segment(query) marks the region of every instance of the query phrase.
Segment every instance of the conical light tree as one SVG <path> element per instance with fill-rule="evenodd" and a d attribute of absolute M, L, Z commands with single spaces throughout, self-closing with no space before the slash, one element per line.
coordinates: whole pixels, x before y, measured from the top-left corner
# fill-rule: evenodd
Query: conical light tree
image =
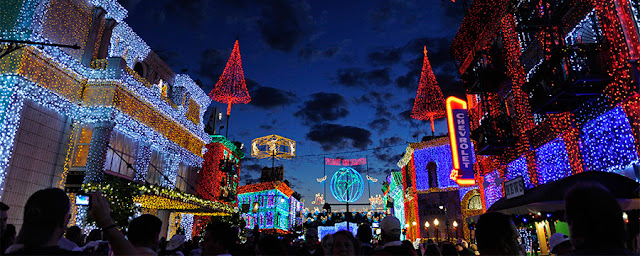
<path fill-rule="evenodd" d="M 228 137 L 230 112 L 232 104 L 245 104 L 251 101 L 251 98 L 247 89 L 243 71 L 241 58 L 238 41 L 236 39 L 233 50 L 224 70 L 213 90 L 208 95 L 215 101 L 227 104 L 227 118 L 226 137 Z"/>
<path fill-rule="evenodd" d="M 411 113 L 411 117 L 417 120 L 430 120 L 431 124 L 432 135 L 435 135 L 434 120 L 444 117 L 446 115 L 445 102 L 442 91 L 437 82 L 431 66 L 427 56 L 427 50 L 425 45 L 424 50 L 424 55 L 423 66 L 419 83 L 419 85 L 413 108 Z"/>

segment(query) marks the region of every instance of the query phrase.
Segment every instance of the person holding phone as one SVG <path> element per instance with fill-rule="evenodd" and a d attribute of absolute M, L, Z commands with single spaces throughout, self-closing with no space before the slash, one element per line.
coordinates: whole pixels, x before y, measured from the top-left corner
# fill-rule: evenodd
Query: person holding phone
<path fill-rule="evenodd" d="M 22 227 L 16 239 L 16 243 L 7 249 L 7 254 L 12 255 L 82 255 L 82 252 L 74 252 L 62 249 L 58 246 L 58 242 L 64 233 L 71 216 L 69 199 L 67 195 L 63 190 L 56 188 L 47 188 L 36 192 L 30 196 L 24 208 L 23 223 Z M 110 207 L 106 201 L 99 192 L 95 192 L 91 196 L 92 207 L 89 213 L 97 223 L 98 227 L 102 228 L 105 237 L 109 242 L 115 255 L 135 255 L 136 252 L 133 246 L 116 227 L 115 223 L 110 216 Z"/>

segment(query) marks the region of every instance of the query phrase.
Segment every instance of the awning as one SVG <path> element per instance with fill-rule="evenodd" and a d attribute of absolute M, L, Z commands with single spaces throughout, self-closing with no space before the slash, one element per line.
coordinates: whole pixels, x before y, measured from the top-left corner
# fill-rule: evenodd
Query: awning
<path fill-rule="evenodd" d="M 564 197 L 567 191 L 574 185 L 580 182 L 595 182 L 599 183 L 609 190 L 618 201 L 623 210 L 640 209 L 640 195 L 638 195 L 638 191 L 640 183 L 619 174 L 604 172 L 585 172 L 577 174 L 527 190 L 523 196 L 516 197 L 511 199 L 503 198 L 494 203 L 488 210 L 500 212 L 511 215 L 520 214 L 526 214 L 538 212 L 552 212 L 564 210 Z"/>

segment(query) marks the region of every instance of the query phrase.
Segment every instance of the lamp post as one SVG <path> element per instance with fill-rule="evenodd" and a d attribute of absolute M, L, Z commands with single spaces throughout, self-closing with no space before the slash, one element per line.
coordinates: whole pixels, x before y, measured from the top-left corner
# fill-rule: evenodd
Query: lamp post
<path fill-rule="evenodd" d="M 458 224 L 454 219 L 453 224 L 453 226 L 456 240 L 458 239 L 458 235 L 457 230 Z"/>
<path fill-rule="evenodd" d="M 426 235 L 427 239 L 429 238 L 429 234 L 428 230 L 429 226 L 430 225 L 428 221 L 426 221 L 424 226 L 426 231 Z"/>
<path fill-rule="evenodd" d="M 436 242 L 438 242 L 439 238 L 439 233 L 438 228 L 439 222 L 437 218 L 433 220 L 433 222 L 435 226 L 436 238 Z"/>

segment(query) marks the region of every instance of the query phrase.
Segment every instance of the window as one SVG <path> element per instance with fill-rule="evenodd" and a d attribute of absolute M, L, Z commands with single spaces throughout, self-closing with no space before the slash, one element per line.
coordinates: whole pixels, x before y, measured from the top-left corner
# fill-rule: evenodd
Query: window
<path fill-rule="evenodd" d="M 164 180 L 164 177 L 162 173 L 165 165 L 167 161 L 165 160 L 169 155 L 161 151 L 153 150 L 147 172 L 147 177 L 146 181 L 151 184 L 162 185 Z"/>
<path fill-rule="evenodd" d="M 81 129 L 81 132 L 77 139 L 75 153 L 74 151 L 73 158 L 72 167 L 85 167 L 87 162 L 88 153 L 89 151 L 92 134 L 92 126 L 86 126 Z"/>
<path fill-rule="evenodd" d="M 105 170 L 120 174 L 124 176 L 132 178 L 135 176 L 133 168 L 129 168 L 128 164 L 133 165 L 136 158 L 136 154 L 137 142 L 131 138 L 121 133 L 114 129 L 111 139 L 107 152 L 105 164 Z"/>
<path fill-rule="evenodd" d="M 191 186 L 195 186 L 195 182 L 197 177 L 197 172 L 196 168 L 180 163 L 178 169 L 178 176 L 176 180 L 176 188 L 183 192 L 192 193 L 194 192 Z"/>
<path fill-rule="evenodd" d="M 468 203 L 467 208 L 469 210 L 481 210 L 482 208 L 482 204 L 480 195 L 475 195 L 471 197 Z"/>

